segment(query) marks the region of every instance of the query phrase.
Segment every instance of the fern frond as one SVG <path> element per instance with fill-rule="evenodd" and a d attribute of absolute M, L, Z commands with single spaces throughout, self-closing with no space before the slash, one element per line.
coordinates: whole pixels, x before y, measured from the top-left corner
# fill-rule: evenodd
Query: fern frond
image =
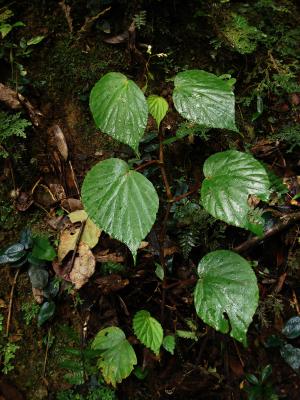
<path fill-rule="evenodd" d="M 133 19 L 137 29 L 141 29 L 141 27 L 146 25 L 146 12 L 147 11 L 143 10 L 136 14 L 135 15 Z"/>

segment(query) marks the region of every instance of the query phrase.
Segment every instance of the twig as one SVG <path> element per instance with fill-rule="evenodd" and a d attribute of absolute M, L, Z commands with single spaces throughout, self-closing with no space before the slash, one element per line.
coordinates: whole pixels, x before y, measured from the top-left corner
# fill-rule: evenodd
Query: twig
<path fill-rule="evenodd" d="M 46 349 L 44 360 L 43 367 L 42 378 L 46 377 L 45 376 L 47 362 L 49 349 L 49 339 L 51 335 L 51 326 L 48 330 L 47 340 Z"/>
<path fill-rule="evenodd" d="M 274 235 L 279 233 L 291 225 L 300 221 L 300 212 L 295 212 L 297 213 L 286 214 L 281 217 L 282 221 L 275 225 L 265 233 L 262 237 L 256 236 L 247 240 L 238 246 L 236 246 L 233 250 L 238 253 L 242 253 L 248 250 L 256 245 L 262 241 L 263 241 Z"/>
<path fill-rule="evenodd" d="M 200 184 L 196 184 L 191 190 L 181 195 L 177 196 L 172 199 L 172 203 L 177 202 L 187 197 L 195 192 L 199 190 L 200 186 Z"/>
<path fill-rule="evenodd" d="M 72 271 L 74 264 L 76 256 L 80 242 L 84 229 L 86 224 L 86 220 L 84 220 L 81 225 L 76 241 L 74 249 L 69 267 L 67 269 L 66 274 L 68 274 Z"/>
<path fill-rule="evenodd" d="M 135 171 L 139 171 L 151 165 L 155 164 L 159 164 L 161 162 L 158 160 L 152 160 L 148 161 L 143 164 L 142 164 L 135 168 Z"/>
<path fill-rule="evenodd" d="M 8 336 L 10 327 L 11 316 L 12 314 L 12 309 L 14 293 L 15 288 L 18 276 L 20 272 L 20 269 L 18 269 L 15 274 L 13 283 L 11 288 L 9 304 L 8 314 L 6 328 L 6 336 Z"/>

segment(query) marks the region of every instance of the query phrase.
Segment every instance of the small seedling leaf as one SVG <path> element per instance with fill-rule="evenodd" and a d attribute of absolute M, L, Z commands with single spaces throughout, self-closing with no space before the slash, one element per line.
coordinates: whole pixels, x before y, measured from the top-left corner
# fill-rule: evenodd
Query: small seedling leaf
<path fill-rule="evenodd" d="M 50 242 L 48 238 L 40 236 L 38 236 L 33 238 L 33 243 L 34 243 L 32 251 L 32 256 L 41 260 L 49 261 L 53 261 L 56 256 L 56 253 Z"/>
<path fill-rule="evenodd" d="M 161 122 L 164 118 L 169 108 L 168 103 L 163 97 L 155 95 L 150 95 L 147 99 L 147 101 L 149 112 L 155 120 L 159 128 Z"/>
<path fill-rule="evenodd" d="M 133 328 L 134 332 L 137 337 L 145 346 L 149 348 L 157 355 L 158 355 L 161 346 L 163 342 L 163 330 L 161 325 L 156 319 L 152 317 L 148 311 L 144 310 L 139 310 L 135 315 L 133 319 Z"/>
<path fill-rule="evenodd" d="M 116 388 L 116 384 L 121 382 L 121 381 L 129 376 L 137 362 L 136 356 L 134 350 L 126 338 L 124 333 L 119 327 L 108 327 L 98 332 L 92 343 L 92 349 L 99 350 L 101 354 L 98 365 L 101 370 L 103 377 L 107 384 L 111 384 Z"/>
<path fill-rule="evenodd" d="M 176 343 L 175 341 L 175 337 L 172 335 L 168 335 L 164 337 L 162 345 L 163 345 L 164 349 L 173 355 L 174 353 Z"/>
<path fill-rule="evenodd" d="M 280 351 L 281 355 L 285 361 L 291 368 L 297 372 L 299 372 L 300 368 L 300 348 L 297 348 L 289 344 L 286 344 L 281 347 Z"/>
<path fill-rule="evenodd" d="M 300 335 L 300 318 L 299 316 L 295 316 L 295 317 L 290 318 L 286 323 L 282 331 L 283 335 L 289 339 L 294 339 L 299 337 Z"/>
<path fill-rule="evenodd" d="M 48 320 L 54 315 L 56 306 L 55 307 L 55 303 L 52 301 L 48 302 L 46 302 L 41 306 L 40 311 L 38 317 L 38 327 L 40 327 Z"/>

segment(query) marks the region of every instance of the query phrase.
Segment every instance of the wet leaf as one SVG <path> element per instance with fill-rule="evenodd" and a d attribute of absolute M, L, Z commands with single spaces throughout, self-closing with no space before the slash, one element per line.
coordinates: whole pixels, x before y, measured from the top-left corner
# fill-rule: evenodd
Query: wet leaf
<path fill-rule="evenodd" d="M 185 118 L 200 125 L 205 127 L 227 129 L 236 131 L 235 120 L 235 100 L 233 91 L 226 81 L 213 74 L 200 70 L 190 70 L 178 73 L 175 79 L 175 86 L 173 94 L 173 99 L 176 110 Z"/>
<path fill-rule="evenodd" d="M 135 258 L 137 251 L 141 242 L 150 231 L 155 221 L 157 211 L 158 211 L 159 200 L 155 189 L 151 182 L 141 174 L 133 170 L 130 170 L 127 163 L 119 159 L 112 158 L 99 163 L 88 172 L 85 178 L 82 188 L 82 198 L 85 209 L 89 216 L 97 226 L 102 227 L 104 231 L 116 239 L 126 244 L 129 248 Z"/>
<path fill-rule="evenodd" d="M 0 255 L 0 264 L 4 264 L 15 263 L 20 261 L 26 256 L 26 252 L 24 248 L 24 245 L 20 243 L 15 243 L 4 250 Z"/>
<path fill-rule="evenodd" d="M 133 319 L 133 328 L 134 332 L 137 337 L 144 345 L 150 349 L 157 355 L 159 354 L 159 351 L 163 341 L 163 330 L 161 325 L 156 319 L 151 316 L 149 312 L 145 310 L 141 310 L 136 313 Z"/>
<path fill-rule="evenodd" d="M 40 236 L 38 236 L 33 238 L 33 243 L 34 243 L 32 251 L 32 256 L 41 260 L 50 261 L 54 261 L 52 260 L 56 257 L 56 253 L 50 242 L 48 238 Z"/>
<path fill-rule="evenodd" d="M 205 177 L 201 189 L 201 201 L 204 208 L 214 217 L 224 221 L 229 224 L 247 229 L 251 229 L 251 224 L 247 217 L 250 210 L 248 203 L 248 195 L 255 195 L 266 200 L 269 194 L 269 181 L 267 173 L 263 166 L 249 154 L 233 150 L 229 150 L 223 152 L 217 153 L 211 156 L 205 161 L 203 169 Z"/>
<path fill-rule="evenodd" d="M 89 246 L 84 243 L 80 243 L 78 250 L 78 256 L 76 256 L 73 267 L 70 273 L 70 281 L 74 284 L 76 289 L 80 289 L 89 279 L 93 275 L 95 271 L 95 267 L 96 263 L 95 258 L 93 254 L 89 248 Z"/>
<path fill-rule="evenodd" d="M 81 241 L 87 244 L 91 249 L 97 245 L 100 235 L 102 231 L 95 225 L 84 210 L 79 210 L 71 213 L 68 216 L 72 223 L 81 222 L 86 221 L 84 229 L 81 237 Z M 76 238 L 77 240 L 77 236 L 76 234 Z"/>
<path fill-rule="evenodd" d="M 41 306 L 40 311 L 38 317 L 38 327 L 40 327 L 48 320 L 54 315 L 56 306 L 55 307 L 55 303 L 52 301 L 48 302 L 46 302 Z"/>
<path fill-rule="evenodd" d="M 147 99 L 148 109 L 149 107 L 149 112 L 155 120 L 159 128 L 161 122 L 164 118 L 169 108 L 168 103 L 163 97 L 155 95 L 150 95 Z"/>
<path fill-rule="evenodd" d="M 143 135 L 146 127 L 148 116 L 148 109 L 146 100 L 142 91 L 134 82 L 130 80 L 123 74 L 114 72 L 110 72 L 105 75 L 96 83 L 91 92 L 90 97 L 90 108 L 96 124 L 98 128 L 105 133 L 111 136 L 115 139 L 132 147 L 137 154 L 139 142 Z"/>
<path fill-rule="evenodd" d="M 207 324 L 224 333 L 229 333 L 232 337 L 241 342 L 246 346 L 247 342 L 246 335 L 249 326 L 258 304 L 258 289 L 256 277 L 249 263 L 241 256 L 231 251 L 225 250 L 218 250 L 207 254 L 203 257 L 198 266 L 198 271 L 199 279 L 195 289 L 194 298 L 196 311 L 199 317 Z"/>
<path fill-rule="evenodd" d="M 300 348 L 297 348 L 289 344 L 285 344 L 285 345 L 281 347 L 280 351 L 281 355 L 285 361 L 291 368 L 297 372 L 299 371 L 300 367 Z"/>
<path fill-rule="evenodd" d="M 48 283 L 49 274 L 48 272 L 45 268 L 41 268 L 40 266 L 31 265 L 28 271 L 28 274 L 33 288 L 42 289 L 46 287 Z"/>
<path fill-rule="evenodd" d="M 283 335 L 284 335 L 289 339 L 294 339 L 300 336 L 300 318 L 299 316 L 295 316 L 295 317 L 290 318 L 286 323 L 282 331 Z"/>
<path fill-rule="evenodd" d="M 102 330 L 97 334 L 92 343 L 92 349 L 99 350 L 101 354 L 98 365 L 107 384 L 111 384 L 116 388 L 116 384 L 121 382 L 121 381 L 129 376 L 137 362 L 136 356 L 134 350 L 126 338 L 124 333 L 119 327 L 110 327 Z"/>
<path fill-rule="evenodd" d="M 164 337 L 162 345 L 163 345 L 164 349 L 173 355 L 174 355 L 175 345 L 176 345 L 175 338 L 173 335 L 168 335 Z"/>

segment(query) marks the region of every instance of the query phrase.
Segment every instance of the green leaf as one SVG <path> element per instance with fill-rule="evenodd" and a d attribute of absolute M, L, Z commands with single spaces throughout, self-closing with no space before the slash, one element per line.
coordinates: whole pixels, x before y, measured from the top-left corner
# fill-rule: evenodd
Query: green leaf
<path fill-rule="evenodd" d="M 261 376 L 261 381 L 262 383 L 266 381 L 268 379 L 272 372 L 272 366 L 269 364 L 267 365 L 262 369 Z"/>
<path fill-rule="evenodd" d="M 92 343 L 92 349 L 101 351 L 101 357 L 98 362 L 99 367 L 107 384 L 111 384 L 116 388 L 116 384 L 121 382 L 121 381 L 129 376 L 137 362 L 136 356 L 134 350 L 126 338 L 124 333 L 119 327 L 109 327 L 98 332 Z"/>
<path fill-rule="evenodd" d="M 50 302 L 44 302 L 41 307 L 38 316 L 38 327 L 40 327 L 48 320 L 54 315 L 56 306 L 55 307 L 55 303 L 52 301 L 48 301 Z"/>
<path fill-rule="evenodd" d="M 181 338 L 186 339 L 190 339 L 196 341 L 198 341 L 198 336 L 197 338 L 196 332 L 189 331 L 183 330 L 176 330 L 176 335 Z"/>
<path fill-rule="evenodd" d="M 234 150 L 230 150 L 214 154 L 207 159 L 204 164 L 203 170 L 205 177 L 201 189 L 201 199 L 203 207 L 213 216 L 230 224 L 248 229 L 251 229 L 251 224 L 248 218 L 249 209 L 248 200 L 249 195 L 254 195 L 266 198 L 269 194 L 269 181 L 267 173 L 263 166 L 249 154 Z"/>
<path fill-rule="evenodd" d="M 297 372 L 299 371 L 300 367 L 300 348 L 297 348 L 289 344 L 285 344 L 285 345 L 281 347 L 280 351 L 281 355 L 285 361 L 291 368 Z"/>
<path fill-rule="evenodd" d="M 0 28 L 0 32 L 2 37 L 2 40 L 13 28 L 14 27 L 10 24 L 1 24 Z"/>
<path fill-rule="evenodd" d="M 137 337 L 145 346 L 149 348 L 157 355 L 158 355 L 161 346 L 163 342 L 163 330 L 161 325 L 156 319 L 152 317 L 148 311 L 144 310 L 139 310 L 135 315 L 133 319 L 133 328 L 134 332 Z"/>
<path fill-rule="evenodd" d="M 259 385 L 259 383 L 258 379 L 255 375 L 251 374 L 245 374 L 245 376 L 248 382 L 253 385 Z"/>
<path fill-rule="evenodd" d="M 164 280 L 164 270 L 162 266 L 160 265 L 162 264 L 155 263 L 156 267 L 155 272 L 156 276 L 162 281 Z"/>
<path fill-rule="evenodd" d="M 168 103 L 163 97 L 155 95 L 150 95 L 147 99 L 148 108 L 150 113 L 157 123 L 159 129 L 159 127 L 161 122 L 165 116 L 169 108 Z"/>
<path fill-rule="evenodd" d="M 290 318 L 286 323 L 282 331 L 283 335 L 289 339 L 294 339 L 300 336 L 300 318 L 299 316 L 295 316 L 295 317 Z"/>
<path fill-rule="evenodd" d="M 82 200 L 86 211 L 95 224 L 100 227 L 107 233 L 127 245 L 135 258 L 140 243 L 150 231 L 155 220 L 158 209 L 159 201 L 156 191 L 151 182 L 141 174 L 130 169 L 127 163 L 119 159 L 112 158 L 99 163 L 88 172 L 85 178 L 82 188 Z"/>
<path fill-rule="evenodd" d="M 247 331 L 258 304 L 258 288 L 256 278 L 249 263 L 241 256 L 231 251 L 225 250 L 218 250 L 207 254 L 203 257 L 198 266 L 198 271 L 199 279 L 195 289 L 194 298 L 196 311 L 199 317 L 207 324 L 224 333 L 230 333 L 232 337 L 241 342 L 246 346 L 247 341 L 246 336 Z"/>
<path fill-rule="evenodd" d="M 144 133 L 146 127 L 148 116 L 148 109 L 145 97 L 143 93 L 137 85 L 123 74 L 114 72 L 110 72 L 105 75 L 96 83 L 91 92 L 90 97 L 90 107 L 93 117 L 98 128 L 115 139 L 132 147 L 137 154 L 139 142 Z"/>
<path fill-rule="evenodd" d="M 0 264 L 14 263 L 21 260 L 22 258 L 26 256 L 26 252 L 24 248 L 24 245 L 20 243 L 15 243 L 4 250 L 0 255 Z"/>
<path fill-rule="evenodd" d="M 28 271 L 28 274 L 33 288 L 43 289 L 47 286 L 48 282 L 49 275 L 48 271 L 44 268 L 39 267 L 41 266 L 32 265 L 31 266 Z"/>
<path fill-rule="evenodd" d="M 173 355 L 174 353 L 176 343 L 175 341 L 175 337 L 172 335 L 168 335 L 164 337 L 163 342 L 162 344 L 165 350 L 169 352 Z"/>
<path fill-rule="evenodd" d="M 33 238 L 34 245 L 33 246 L 32 252 L 32 256 L 41 260 L 49 261 L 53 261 L 56 256 L 56 253 L 50 242 L 48 238 L 40 236 L 38 236 Z"/>
<path fill-rule="evenodd" d="M 40 43 L 45 37 L 46 36 L 38 36 L 34 37 L 27 41 L 27 46 L 35 45 Z"/>
<path fill-rule="evenodd" d="M 235 101 L 234 94 L 229 83 L 213 74 L 200 70 L 190 70 L 178 73 L 175 79 L 175 88 L 173 94 L 173 99 L 176 110 L 185 118 L 205 127 L 227 129 L 237 131 L 235 124 Z"/>

